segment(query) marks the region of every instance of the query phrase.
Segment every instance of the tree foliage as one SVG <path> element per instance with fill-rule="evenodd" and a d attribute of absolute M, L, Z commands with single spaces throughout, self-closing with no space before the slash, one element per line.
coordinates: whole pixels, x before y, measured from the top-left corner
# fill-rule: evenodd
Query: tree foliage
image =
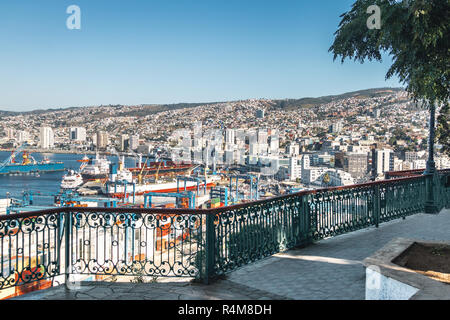
<path fill-rule="evenodd" d="M 449 117 L 448 111 L 443 112 L 450 98 L 450 50 L 448 44 L 450 37 L 449 31 L 450 25 L 450 0 L 357 0 L 349 11 L 341 15 L 342 19 L 335 34 L 335 39 L 329 51 L 333 53 L 335 61 L 339 56 L 342 63 L 347 59 L 358 61 L 362 63 L 367 60 L 382 61 L 382 54 L 388 54 L 394 60 L 386 75 L 387 79 L 395 75 L 406 85 L 406 89 L 416 101 L 421 100 L 425 101 L 427 105 L 434 104 L 442 107 L 441 115 L 438 119 L 438 132 L 441 143 L 449 148 L 448 131 L 446 139 L 443 130 L 448 129 Z M 366 24 L 370 14 L 366 12 L 370 5 L 378 5 L 381 11 L 381 29 L 369 29 Z"/>

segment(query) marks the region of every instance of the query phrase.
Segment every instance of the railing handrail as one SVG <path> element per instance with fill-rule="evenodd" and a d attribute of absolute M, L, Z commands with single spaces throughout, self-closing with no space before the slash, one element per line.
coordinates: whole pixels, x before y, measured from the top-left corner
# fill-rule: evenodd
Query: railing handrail
<path fill-rule="evenodd" d="M 112 212 L 120 214 L 123 213 L 138 213 L 161 214 L 199 214 L 199 211 L 206 211 L 210 209 L 201 209 L 167 208 L 132 208 L 110 207 L 56 207 L 54 208 L 18 213 L 6 215 L 0 215 L 0 221 L 8 220 L 12 220 L 25 218 L 36 217 L 57 213 L 76 212 Z"/>
<path fill-rule="evenodd" d="M 426 177 L 422 175 L 420 176 L 406 177 L 402 178 L 392 179 L 387 179 L 376 181 L 369 182 L 361 184 L 356 184 L 343 186 L 320 188 L 312 190 L 305 190 L 290 194 L 277 196 L 266 199 L 259 200 L 222 207 L 212 209 L 208 209 L 215 213 L 219 213 L 224 211 L 235 210 L 245 207 L 249 205 L 255 205 L 262 204 L 267 202 L 287 199 L 300 196 L 314 194 L 322 192 L 329 192 L 357 188 L 374 186 L 375 185 L 380 185 L 386 183 L 392 183 L 402 181 L 421 179 Z"/>
<path fill-rule="evenodd" d="M 125 213 L 170 214 L 184 215 L 185 214 L 212 214 L 239 209 L 253 205 L 258 205 L 273 201 L 288 199 L 295 197 L 314 194 L 324 192 L 330 192 L 349 189 L 367 187 L 384 184 L 425 178 L 424 174 L 416 176 L 391 179 L 387 179 L 358 184 L 343 186 L 321 188 L 312 190 L 305 190 L 294 193 L 277 196 L 266 199 L 257 200 L 224 207 L 206 209 L 164 208 L 140 208 L 108 207 L 57 207 L 53 208 L 6 215 L 0 215 L 0 221 L 11 220 L 42 216 L 57 213 L 62 213 L 75 211 L 78 212 L 109 212 L 113 211 L 118 214 Z"/>

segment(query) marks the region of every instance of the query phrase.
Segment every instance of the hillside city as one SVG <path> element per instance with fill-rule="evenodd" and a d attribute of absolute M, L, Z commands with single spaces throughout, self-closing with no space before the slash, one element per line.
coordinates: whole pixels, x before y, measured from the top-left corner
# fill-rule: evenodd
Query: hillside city
<path fill-rule="evenodd" d="M 335 96 L 325 101 L 318 99 L 299 105 L 290 100 L 251 99 L 247 100 L 182 106 L 177 108 L 160 108 L 150 105 L 127 106 L 117 105 L 84 107 L 19 113 L 10 113 L 2 115 L 0 146 L 4 150 L 11 150 L 25 143 L 33 150 L 50 152 L 93 153 L 97 152 L 112 153 L 116 150 L 134 156 L 138 154 L 165 156 L 177 161 L 203 163 L 213 170 L 226 168 L 246 172 L 257 172 L 263 180 L 283 182 L 292 187 L 305 187 L 310 188 L 347 185 L 381 179 L 387 171 L 424 169 L 427 157 L 428 111 L 410 99 L 405 91 L 398 89 L 373 89 L 370 94 L 357 93 Z M 450 158 L 440 153 L 437 144 L 436 169 L 450 167 Z"/>

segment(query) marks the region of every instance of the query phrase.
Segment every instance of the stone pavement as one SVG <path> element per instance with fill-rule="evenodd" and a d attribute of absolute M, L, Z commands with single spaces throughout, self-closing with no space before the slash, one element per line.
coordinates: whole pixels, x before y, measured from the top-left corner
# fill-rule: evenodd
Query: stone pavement
<path fill-rule="evenodd" d="M 270 257 L 232 272 L 224 279 L 209 285 L 188 282 L 164 280 L 164 282 L 137 284 L 132 283 L 90 282 L 84 283 L 80 289 L 68 291 L 62 286 L 28 294 L 14 299 L 89 299 L 114 300 L 127 299 L 200 300 L 214 299 L 245 300 L 269 299 L 278 300 L 284 299 L 307 300 L 311 299 L 318 300 L 330 299 L 337 300 L 363 300 L 365 296 L 365 270 L 361 262 L 396 237 L 443 241 L 450 241 L 450 210 L 444 210 L 438 215 L 419 214 L 381 224 L 379 228 L 374 227 L 323 240 L 304 248 L 291 250 Z"/>

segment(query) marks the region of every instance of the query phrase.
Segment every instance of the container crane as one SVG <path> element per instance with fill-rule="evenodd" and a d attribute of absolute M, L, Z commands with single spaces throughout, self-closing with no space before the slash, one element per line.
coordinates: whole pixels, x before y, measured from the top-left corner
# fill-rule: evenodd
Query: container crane
<path fill-rule="evenodd" d="M 10 163 L 14 163 L 14 159 L 18 153 L 19 154 L 27 145 L 28 147 L 28 144 L 24 143 L 21 145 L 15 150 L 12 153 L 7 159 L 0 164 L 0 170 L 4 168 L 4 167 Z"/>

